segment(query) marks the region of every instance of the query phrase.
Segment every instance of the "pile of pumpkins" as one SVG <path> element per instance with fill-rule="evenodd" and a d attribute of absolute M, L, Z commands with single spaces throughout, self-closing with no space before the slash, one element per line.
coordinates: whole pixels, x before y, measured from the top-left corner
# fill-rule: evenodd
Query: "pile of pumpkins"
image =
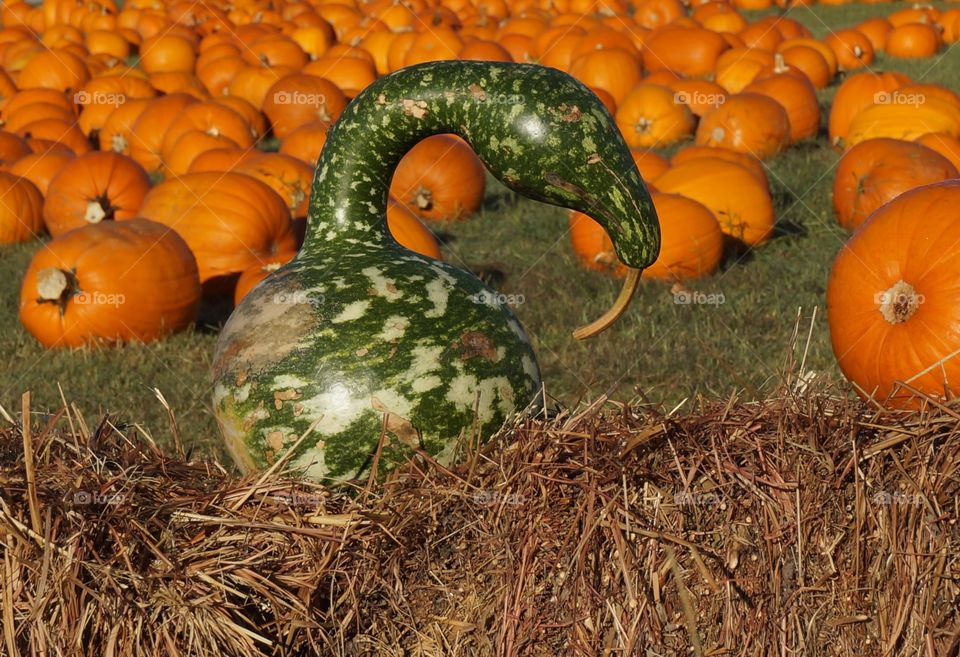
<path fill-rule="evenodd" d="M 726 246 L 757 247 L 770 239 L 776 221 L 764 162 L 799 141 L 818 138 L 821 115 L 816 92 L 842 78 L 829 113 L 829 140 L 845 153 L 836 174 L 834 203 L 839 223 L 853 230 L 875 210 L 910 187 L 957 177 L 960 160 L 960 96 L 943 86 L 917 83 L 898 73 L 861 72 L 879 51 L 898 58 L 932 57 L 960 36 L 960 8 L 904 7 L 819 39 L 788 16 L 769 16 L 750 23 L 740 11 L 770 7 L 776 0 L 493 0 L 249 0 L 186 2 L 91 0 L 45 0 L 39 7 L 15 0 L 0 8 L 0 182 L 0 243 L 16 243 L 48 233 L 53 238 L 35 256 L 22 282 L 20 314 L 26 328 L 46 346 L 73 346 L 96 341 L 153 340 L 194 323 L 202 295 L 242 297 L 260 280 L 294 256 L 302 241 L 313 170 L 329 129 L 355 95 L 380 76 L 412 64 L 443 59 L 537 62 L 566 71 L 594 90 L 616 120 L 651 191 L 664 233 L 661 256 L 643 275 L 673 281 L 707 275 L 718 268 Z M 484 167 L 465 142 L 449 134 L 423 140 L 404 157 L 391 186 L 390 229 L 402 245 L 439 259 L 438 242 L 423 222 L 462 220 L 478 210 L 484 194 Z M 572 248 L 584 266 L 616 276 L 624 273 L 602 228 L 586 215 L 570 214 Z M 656 150 L 690 140 L 668 160 Z"/>

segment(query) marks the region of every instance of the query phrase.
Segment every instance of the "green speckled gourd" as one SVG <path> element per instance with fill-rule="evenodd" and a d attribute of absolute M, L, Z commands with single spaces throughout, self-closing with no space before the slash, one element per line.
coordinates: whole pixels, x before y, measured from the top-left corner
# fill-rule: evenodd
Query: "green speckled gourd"
<path fill-rule="evenodd" d="M 469 143 L 493 174 L 515 191 L 532 198 L 588 213 L 605 227 L 622 262 L 638 271 L 655 261 L 659 248 L 659 227 L 649 194 L 611 117 L 593 93 L 566 73 L 534 65 L 481 62 L 434 62 L 404 69 L 377 80 L 353 100 L 331 131 L 317 166 L 309 210 L 307 240 L 296 258 L 263 281 L 245 297 L 225 325 L 214 355 L 214 408 L 230 454 L 244 471 L 265 469 L 285 455 L 285 465 L 314 480 L 340 481 L 365 474 L 379 448 L 378 473 L 383 473 L 422 449 L 445 464 L 452 461 L 463 436 L 489 438 L 512 416 L 535 403 L 542 384 L 538 365 L 525 330 L 493 290 L 465 270 L 418 255 L 396 244 L 386 225 L 387 197 L 392 174 L 402 156 L 419 140 L 437 133 L 457 133 Z"/>

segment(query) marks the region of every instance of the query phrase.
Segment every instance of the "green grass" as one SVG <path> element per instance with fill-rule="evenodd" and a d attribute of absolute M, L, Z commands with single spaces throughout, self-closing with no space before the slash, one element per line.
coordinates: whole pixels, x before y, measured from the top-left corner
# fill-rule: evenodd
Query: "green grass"
<path fill-rule="evenodd" d="M 481 216 L 449 229 L 448 259 L 471 266 L 496 263 L 507 275 L 501 290 L 524 300 L 514 308 L 534 339 L 549 392 L 568 406 L 604 393 L 619 399 L 633 398 L 640 390 L 647 398 L 670 405 L 697 393 L 723 397 L 737 390 L 748 396 L 761 396 L 777 382 L 799 314 L 804 333 L 817 309 L 806 366 L 827 377 L 839 377 L 829 344 L 823 300 L 830 263 L 846 236 L 834 223 L 829 201 L 833 170 L 838 158 L 822 137 L 802 143 L 768 163 L 778 219 L 778 238 L 742 258 L 728 258 L 718 275 L 688 284 L 690 289 L 723 297 L 723 304 L 677 305 L 668 285 L 645 282 L 627 315 L 609 332 L 586 342 L 575 342 L 570 331 L 602 313 L 614 297 L 620 284 L 577 267 L 569 244 L 565 211 L 521 199 L 492 183 Z M 139 423 L 163 444 L 170 444 L 169 422 L 152 389 L 159 388 L 175 411 L 189 447 L 222 456 L 209 402 L 210 390 L 207 372 L 217 332 L 208 326 L 155 344 L 72 351 L 45 351 L 20 327 L 17 317 L 19 282 L 37 244 L 5 248 L 0 263 L 0 403 L 13 413 L 24 390 L 32 390 L 34 410 L 54 410 L 60 406 L 59 382 L 67 399 L 76 402 L 91 424 L 107 412 L 118 422 Z M 790 12 L 821 37 L 829 29 L 850 26 L 868 16 L 886 13 L 901 5 L 798 8 Z M 960 76 L 960 52 L 954 48 L 936 59 L 913 61 L 878 61 L 874 69 L 898 69 L 921 81 L 943 83 L 956 89 Z M 833 87 L 823 92 L 824 124 Z"/>

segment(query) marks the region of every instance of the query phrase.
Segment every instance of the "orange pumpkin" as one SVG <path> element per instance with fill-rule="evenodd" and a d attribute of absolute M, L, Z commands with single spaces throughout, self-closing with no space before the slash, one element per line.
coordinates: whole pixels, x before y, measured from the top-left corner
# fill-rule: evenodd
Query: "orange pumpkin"
<path fill-rule="evenodd" d="M 875 103 L 860 111 L 851 122 L 846 143 L 848 147 L 865 140 L 877 137 L 889 137 L 912 141 L 927 133 L 944 132 L 960 138 L 960 111 L 948 101 L 921 93 L 902 93 L 898 90 L 883 98 L 883 102 Z"/>
<path fill-rule="evenodd" d="M 836 171 L 833 188 L 833 205 L 837 221 L 848 230 L 855 230 L 877 209 L 901 194 L 915 187 L 942 181 L 959 176 L 957 168 L 939 153 L 920 144 L 895 139 L 879 138 L 860 142 L 848 150 L 841 159 Z"/>
<path fill-rule="evenodd" d="M 777 53 L 775 57 L 774 73 L 790 72 L 801 73 L 806 76 L 817 89 L 825 88 L 833 78 L 833 74 L 828 63 L 819 51 L 803 45 L 797 45 Z"/>
<path fill-rule="evenodd" d="M 26 141 L 17 134 L 0 129 L 0 166 L 5 166 L 13 163 L 30 154 L 31 150 Z"/>
<path fill-rule="evenodd" d="M 187 39 L 173 34 L 163 33 L 156 36 L 145 39 L 139 47 L 139 66 L 149 74 L 169 72 L 193 72 L 196 60 L 196 56 L 193 43 Z"/>
<path fill-rule="evenodd" d="M 71 159 L 51 181 L 47 191 L 43 209 L 43 217 L 49 232 L 55 237 L 77 227 L 102 221 L 130 219 L 136 217 L 141 203 L 150 187 L 150 181 L 142 167 L 125 155 L 109 152 L 91 152 Z"/>
<path fill-rule="evenodd" d="M 939 398 L 955 398 L 960 377 L 960 339 L 955 328 L 960 321 L 960 287 L 956 283 L 955 263 L 960 259 L 960 227 L 956 210 L 960 205 L 960 181 L 954 180 L 910 190 L 877 210 L 841 249 L 832 266 L 827 289 L 827 308 L 832 348 L 842 372 L 855 386 L 860 395 L 894 407 L 917 407 L 922 402 L 905 389 L 896 390 L 896 381 L 906 382 L 921 393 Z"/>
<path fill-rule="evenodd" d="M 769 189 L 769 180 L 763 164 L 760 160 L 751 154 L 715 146 L 704 146 L 690 145 L 676 152 L 670 160 L 672 166 L 700 158 L 715 158 L 736 164 L 750 171 L 762 184 L 765 189 Z"/>
<path fill-rule="evenodd" d="M 267 184 L 283 198 L 290 212 L 294 217 L 306 215 L 314 173 L 313 167 L 294 157 L 280 153 L 261 153 L 242 158 L 231 170 L 251 176 Z"/>
<path fill-rule="evenodd" d="M 198 131 L 214 138 L 225 137 L 241 148 L 252 147 L 254 134 L 246 120 L 239 114 L 228 107 L 212 101 L 206 101 L 192 104 L 183 108 L 166 129 L 160 148 L 161 159 L 166 162 L 170 159 L 174 149 L 182 138 L 189 133 Z"/>
<path fill-rule="evenodd" d="M 124 222 L 108 222 L 85 226 L 54 239 L 36 253 L 24 277 L 20 297 L 20 319 L 26 329 L 45 347 L 74 347 L 102 341 L 151 341 L 185 328 L 196 320 L 201 296 L 196 262 L 183 240 L 167 227 L 140 219 Z"/>
<path fill-rule="evenodd" d="M 346 107 L 347 99 L 337 86 L 328 80 L 312 75 L 298 73 L 281 78 L 269 89 L 263 104 L 263 110 L 273 127 L 274 134 L 282 139 L 298 128 L 310 122 L 319 120 L 330 124 L 334 123 Z"/>
<path fill-rule="evenodd" d="M 778 102 L 786 110 L 790 128 L 790 140 L 794 142 L 816 135 L 819 129 L 821 115 L 819 103 L 814 87 L 806 76 L 786 74 L 775 74 L 768 76 L 763 76 L 753 81 L 743 90 L 747 93 L 756 93 L 767 96 Z"/>
<path fill-rule="evenodd" d="M 163 181 L 148 192 L 140 208 L 140 216 L 174 228 L 186 242 L 197 259 L 201 282 L 205 283 L 215 278 L 239 273 L 253 266 L 269 255 L 296 249 L 295 238 L 288 209 L 282 198 L 266 184 L 249 176 L 231 172 L 207 172 L 188 174 Z"/>
<path fill-rule="evenodd" d="M 312 166 L 316 165 L 326 141 L 326 135 L 330 125 L 324 121 L 313 121 L 298 128 L 289 133 L 281 142 L 279 152 L 297 158 Z"/>
<path fill-rule="evenodd" d="M 645 150 L 631 149 L 631 155 L 638 170 L 641 176 L 644 181 L 652 181 L 664 173 L 671 166 L 668 160 L 654 151 L 650 150 Z"/>
<path fill-rule="evenodd" d="M 390 198 L 386 212 L 388 228 L 395 240 L 401 245 L 424 256 L 439 260 L 442 259 L 440 248 L 437 240 L 433 234 L 414 213 L 404 205 Z"/>
<path fill-rule="evenodd" d="M 888 56 L 909 59 L 931 57 L 939 51 L 941 43 L 941 39 L 937 30 L 931 25 L 916 23 L 907 23 L 893 28 L 887 35 L 885 43 L 885 50 Z"/>
<path fill-rule="evenodd" d="M 643 56 L 644 68 L 651 71 L 667 69 L 687 77 L 704 77 L 713 72 L 717 58 L 729 45 L 722 36 L 702 28 L 664 26 L 650 33 L 646 41 Z"/>
<path fill-rule="evenodd" d="M 8 114 L 4 124 L 6 130 L 15 132 L 32 122 L 39 120 L 55 119 L 65 123 L 75 123 L 76 115 L 71 111 L 65 109 L 61 106 L 48 103 L 34 103 L 22 107 Z"/>
<path fill-rule="evenodd" d="M 893 28 L 892 24 L 885 18 L 881 17 L 873 17 L 866 20 L 857 25 L 855 29 L 865 36 L 870 42 L 875 52 L 879 52 L 884 49 L 888 32 Z"/>
<path fill-rule="evenodd" d="M 396 169 L 390 188 L 390 194 L 400 202 L 405 204 L 420 217 L 431 220 L 459 220 L 467 218 L 479 209 L 485 190 L 485 168 L 471 148 L 460 138 L 450 135 L 435 135 L 422 140 L 404 155 Z"/>
<path fill-rule="evenodd" d="M 50 180 L 75 156 L 70 152 L 62 152 L 55 150 L 32 153 L 19 159 L 14 163 L 6 167 L 6 171 L 16 176 L 25 178 L 33 183 L 42 195 L 46 195 Z"/>
<path fill-rule="evenodd" d="M 737 164 L 716 158 L 704 157 L 676 164 L 653 182 L 661 193 L 676 193 L 698 201 L 712 211 L 725 234 L 750 246 L 755 246 L 766 242 L 773 234 L 774 218 L 773 204 L 767 189 L 751 171 Z"/>
<path fill-rule="evenodd" d="M 619 104 L 616 117 L 616 122 L 629 146 L 633 148 L 648 148 L 668 145 L 692 134 L 695 124 L 694 116 L 678 94 L 668 87 L 652 84 L 640 83 Z"/>
<path fill-rule="evenodd" d="M 230 148 L 217 148 L 206 150 L 195 157 L 188 168 L 188 173 L 194 173 L 218 171 L 231 171 L 240 163 L 247 159 L 257 156 L 262 152 L 254 148 L 244 149 L 236 147 Z"/>
<path fill-rule="evenodd" d="M 98 133 L 99 146 L 101 151 L 112 151 L 128 155 L 130 151 L 130 142 L 133 137 L 133 127 L 140 114 L 148 107 L 151 101 L 146 99 L 137 99 L 125 103 L 119 106 L 110 113 Z"/>
<path fill-rule="evenodd" d="M 824 41 L 833 51 L 836 57 L 840 71 L 846 71 L 858 69 L 871 64 L 874 59 L 874 49 L 872 43 L 863 33 L 853 29 L 843 29 L 829 34 Z"/>
<path fill-rule="evenodd" d="M 350 57 L 342 58 L 331 56 L 326 56 L 317 59 L 302 69 L 302 73 L 323 78 L 328 80 L 338 87 L 347 98 L 353 98 L 362 90 L 377 79 L 377 72 L 374 64 L 364 60 Z"/>
<path fill-rule="evenodd" d="M 657 260 L 643 272 L 643 277 L 671 281 L 699 278 L 710 274 L 718 268 L 723 252 L 723 233 L 713 213 L 699 202 L 678 194 L 653 193 L 652 197 L 661 228 L 661 245 Z M 579 261 L 588 269 L 604 272 L 618 278 L 625 275 L 626 270 L 617 258 L 611 240 L 601 225 L 582 212 L 569 212 L 569 227 L 572 245 Z"/>
<path fill-rule="evenodd" d="M 159 171 L 162 163 L 161 151 L 163 142 L 167 129 L 187 107 L 198 102 L 191 95 L 177 93 L 150 100 L 148 105 L 140 111 L 129 132 L 127 143 L 129 150 L 129 156 L 139 163 L 147 172 Z"/>
<path fill-rule="evenodd" d="M 960 139 L 945 133 L 928 133 L 919 137 L 916 142 L 939 153 L 951 162 L 960 171 Z"/>
<path fill-rule="evenodd" d="M 21 89 L 38 88 L 44 88 L 55 89 L 62 92 L 71 93 L 78 91 L 90 78 L 90 73 L 82 58 L 72 53 L 60 49 L 41 52 L 33 56 L 20 72 L 17 81 Z"/>
<path fill-rule="evenodd" d="M 37 238 L 43 231 L 43 220 L 42 215 L 43 197 L 38 189 L 30 180 L 5 172 L 0 172 L 0 196 L 4 200 L 0 205 L 0 244 L 8 244 L 24 242 Z"/>
<path fill-rule="evenodd" d="M 870 105 L 889 96 L 891 92 L 911 82 L 910 78 L 902 74 L 894 72 L 882 73 L 864 72 L 852 75 L 846 78 L 837 90 L 830 111 L 828 122 L 828 131 L 831 144 L 840 145 L 847 139 L 850 125 L 857 114 Z"/>
<path fill-rule="evenodd" d="M 237 280 L 233 295 L 234 305 L 238 305 L 245 296 L 264 279 L 296 256 L 297 251 L 289 251 L 269 256 L 242 272 Z"/>
<path fill-rule="evenodd" d="M 582 55 L 571 61 L 569 70 L 570 74 L 588 86 L 602 89 L 610 93 L 618 104 L 630 93 L 640 81 L 642 73 L 640 61 L 634 54 L 621 49 L 605 49 L 595 51 Z"/>
<path fill-rule="evenodd" d="M 790 137 L 790 125 L 788 115 L 781 105 L 770 97 L 755 93 L 742 93 L 730 96 L 723 105 L 707 113 L 701 120 L 696 133 L 696 141 L 698 145 L 721 146 L 749 153 L 761 159 L 766 159 L 776 154 L 788 144 Z"/>
<path fill-rule="evenodd" d="M 16 133 L 25 139 L 39 138 L 62 144 L 77 154 L 82 154 L 92 149 L 86 137 L 74 123 L 52 118 L 36 120 L 18 129 Z"/>

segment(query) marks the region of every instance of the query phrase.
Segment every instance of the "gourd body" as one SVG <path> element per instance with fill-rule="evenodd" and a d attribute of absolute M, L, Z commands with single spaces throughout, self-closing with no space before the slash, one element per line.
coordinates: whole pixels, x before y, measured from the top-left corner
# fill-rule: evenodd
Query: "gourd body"
<path fill-rule="evenodd" d="M 486 439 L 510 417 L 536 401 L 542 380 L 528 336 L 501 296 L 467 271 L 414 253 L 398 245 L 387 230 L 385 214 L 391 175 L 399 160 L 417 141 L 432 134 L 455 133 L 467 140 L 489 169 L 507 185 L 526 196 L 591 213 L 609 231 L 619 256 L 629 266 L 641 268 L 656 260 L 659 233 L 651 200 L 609 113 L 586 87 L 560 71 L 537 66 L 482 62 L 438 62 L 406 68 L 371 85 L 350 104 L 330 133 L 317 168 L 309 210 L 307 239 L 298 256 L 259 284 L 241 302 L 225 326 L 214 357 L 214 407 L 230 453 L 245 471 L 268 467 L 300 441 L 288 464 L 312 479 L 341 480 L 362 475 L 377 457 L 380 473 L 421 450 L 449 464 L 465 439 Z"/>

